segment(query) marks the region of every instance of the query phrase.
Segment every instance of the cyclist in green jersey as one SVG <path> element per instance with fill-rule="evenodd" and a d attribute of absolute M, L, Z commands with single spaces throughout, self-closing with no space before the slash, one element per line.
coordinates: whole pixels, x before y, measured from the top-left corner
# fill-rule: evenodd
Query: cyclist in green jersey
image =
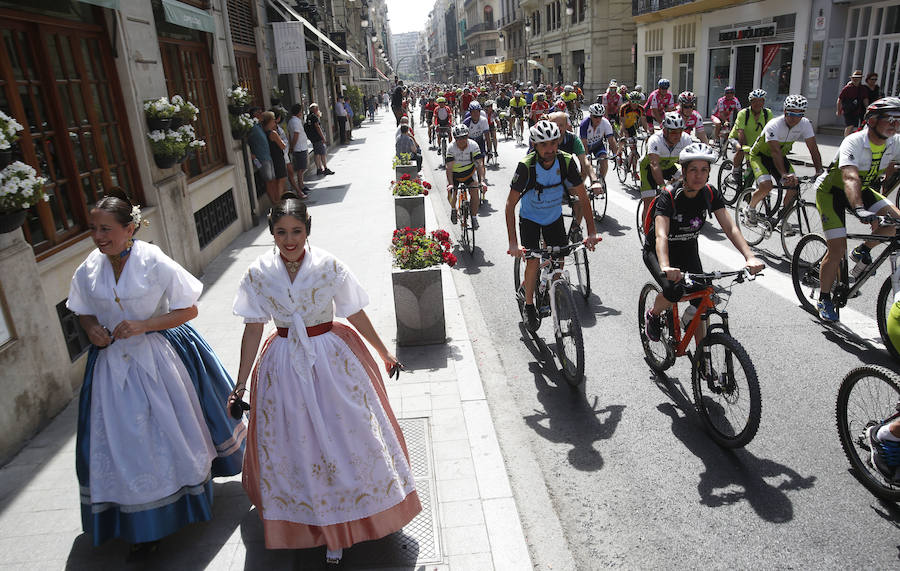
<path fill-rule="evenodd" d="M 887 97 L 874 102 L 866 109 L 866 128 L 846 137 L 841 144 L 837 159 L 817 182 L 816 203 L 822 219 L 828 249 L 820 266 L 820 298 L 818 305 L 820 318 L 827 321 L 839 320 L 829 295 L 846 248 L 845 210 L 851 210 L 864 223 L 874 222 L 876 215 L 889 215 L 900 219 L 900 211 L 892 205 L 877 191 L 881 174 L 886 173 L 889 178 L 894 172 L 900 159 L 900 138 L 896 134 L 900 116 L 900 97 Z M 869 241 L 855 248 L 851 254 L 852 261 L 865 265 L 872 263 L 870 251 L 879 242 Z M 893 226 L 880 227 L 875 223 L 872 230 L 875 234 L 889 236 L 896 232 Z"/>
<path fill-rule="evenodd" d="M 745 218 L 748 225 L 756 224 L 758 219 L 757 206 L 772 190 L 777 176 L 786 190 L 783 204 L 788 204 L 796 196 L 799 183 L 791 164 L 786 158 L 794 142 L 802 140 L 807 144 L 817 175 L 823 171 L 821 157 L 811 122 L 805 117 L 808 101 L 803 95 L 793 94 L 784 99 L 784 116 L 773 119 L 766 124 L 750 151 L 750 163 L 759 189 L 752 194 L 749 205 L 745 206 Z"/>
<path fill-rule="evenodd" d="M 743 168 L 744 152 L 742 147 L 754 144 L 765 126 L 773 116 L 771 109 L 765 107 L 766 90 L 756 89 L 749 94 L 749 107 L 740 110 L 737 114 L 734 126 L 729 134 L 729 138 L 737 141 L 738 145 L 733 162 L 735 169 L 736 176 L 739 176 Z"/>
<path fill-rule="evenodd" d="M 692 143 L 691 137 L 684 132 L 684 120 L 680 113 L 673 111 L 665 114 L 662 124 L 663 129 L 661 133 L 654 133 L 648 140 L 647 153 L 640 161 L 641 198 L 643 199 L 645 207 L 649 207 L 651 201 L 656 196 L 657 190 L 678 173 L 679 154 L 686 147 Z"/>

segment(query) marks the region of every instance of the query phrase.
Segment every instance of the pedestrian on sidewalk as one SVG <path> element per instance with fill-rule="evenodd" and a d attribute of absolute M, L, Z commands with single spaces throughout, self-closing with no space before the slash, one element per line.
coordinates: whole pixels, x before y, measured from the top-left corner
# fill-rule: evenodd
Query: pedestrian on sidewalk
<path fill-rule="evenodd" d="M 849 81 L 841 90 L 838 97 L 836 105 L 836 115 L 844 117 L 845 126 L 844 135 L 845 137 L 858 129 L 862 121 L 863 112 L 869 104 L 869 91 L 867 87 L 861 84 L 863 74 L 861 70 L 855 70 L 851 76 Z"/>
<path fill-rule="evenodd" d="M 411 135 L 409 131 L 409 126 L 405 124 L 401 124 L 400 129 L 400 134 L 396 136 L 395 148 L 397 156 L 403 153 L 409 154 L 415 160 L 417 167 L 417 171 L 421 171 L 423 159 L 419 145 Z"/>
<path fill-rule="evenodd" d="M 308 150 L 309 146 L 308 139 L 303 128 L 302 107 L 301 103 L 295 103 L 291 109 L 291 117 L 288 122 L 288 129 L 290 133 L 290 142 L 291 156 L 294 174 L 296 178 L 296 185 L 291 184 L 302 191 L 298 194 L 302 200 L 306 198 L 308 189 L 304 183 L 304 179 L 305 171 L 308 165 Z"/>
<path fill-rule="evenodd" d="M 309 111 L 306 122 L 304 126 L 305 132 L 310 142 L 313 146 L 314 158 L 317 168 L 316 174 L 320 176 L 334 174 L 327 166 L 327 145 L 324 134 L 321 128 L 321 124 L 320 117 L 321 113 L 316 103 L 311 103 L 309 107 Z"/>
<path fill-rule="evenodd" d="M 396 120 L 396 124 L 399 128 L 400 121 L 403 111 L 404 89 L 402 80 L 400 80 L 393 91 L 390 102 L 391 102 L 391 108 L 394 114 Z"/>
<path fill-rule="evenodd" d="M 97 247 L 75 271 L 66 306 L 77 315 L 91 342 L 79 403 L 76 451 L 76 469 L 81 491 L 82 527 L 96 546 L 116 537 L 132 544 L 128 560 L 143 559 L 157 550 L 160 539 L 191 523 L 211 520 L 213 495 L 212 477 L 236 475 L 241 468 L 247 426 L 229 417 L 221 407 L 235 385 L 206 341 L 187 322 L 195 317 L 203 284 L 154 245 L 133 239 L 143 222 L 140 209 L 120 191 L 112 190 L 90 210 L 91 237 Z"/>
<path fill-rule="evenodd" d="M 284 155 L 285 144 L 278 133 L 277 128 L 276 114 L 272 111 L 265 111 L 260 117 L 260 122 L 266 136 L 269 147 L 269 151 L 273 168 L 274 177 L 267 182 L 266 189 L 267 194 L 272 204 L 279 202 L 284 189 L 287 176 L 286 163 Z"/>
<path fill-rule="evenodd" d="M 256 121 L 249 133 L 247 138 L 251 153 L 251 157 L 255 170 L 254 176 L 258 194 L 264 190 L 268 191 L 269 184 L 275 177 L 274 167 L 266 134 L 260 122 L 262 113 L 262 109 L 255 107 L 250 110 L 251 117 Z"/>
<path fill-rule="evenodd" d="M 354 113 L 352 107 L 350 103 L 349 98 L 345 97 L 344 101 L 344 105 L 347 112 L 347 142 L 352 141 L 353 119 Z"/>
<path fill-rule="evenodd" d="M 292 158 L 292 154 L 287 133 L 284 128 L 287 111 L 281 107 L 274 107 L 270 110 L 275 114 L 276 126 L 276 130 L 284 145 L 282 151 L 285 163 L 287 176 L 287 184 L 283 186 L 285 189 L 289 185 L 293 192 L 302 198 L 305 193 L 296 184 Z"/>
<path fill-rule="evenodd" d="M 240 282 L 233 311 L 245 321 L 238 378 L 229 406 L 242 396 L 252 369 L 250 418 L 243 484 L 262 521 L 267 549 L 300 549 L 326 545 L 328 562 L 338 563 L 344 548 L 398 531 L 421 511 L 404 439 L 387 399 L 379 368 L 359 334 L 374 347 L 388 371 L 400 365 L 376 333 L 364 309 L 369 298 L 348 268 L 326 251 L 307 245 L 311 221 L 305 204 L 288 194 L 270 211 L 268 221 L 276 247 L 255 259 Z M 269 336 L 253 369 L 265 324 L 274 319 L 278 330 Z M 332 321 L 335 315 L 348 319 L 353 328 Z"/>
<path fill-rule="evenodd" d="M 882 98 L 881 88 L 878 84 L 878 74 L 874 72 L 871 72 L 865 76 L 865 83 L 868 93 L 867 98 L 870 104 Z"/>
<path fill-rule="evenodd" d="M 338 126 L 339 132 L 339 144 L 342 145 L 346 143 L 347 120 L 348 118 L 343 96 L 338 96 L 337 100 L 334 107 L 334 111 Z"/>

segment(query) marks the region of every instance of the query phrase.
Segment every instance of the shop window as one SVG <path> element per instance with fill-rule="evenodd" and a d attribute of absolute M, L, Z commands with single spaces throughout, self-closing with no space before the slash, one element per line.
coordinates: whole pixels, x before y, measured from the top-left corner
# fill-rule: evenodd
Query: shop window
<path fill-rule="evenodd" d="M 773 108 L 780 108 L 784 100 L 790 92 L 791 72 L 793 52 L 793 44 L 787 43 L 783 44 L 763 44 L 763 56 L 760 83 L 760 87 L 767 92 L 767 105 Z"/>
<path fill-rule="evenodd" d="M 679 72 L 678 73 L 678 92 L 689 91 L 693 91 L 694 61 L 694 53 L 680 53 L 678 57 Z"/>
<path fill-rule="evenodd" d="M 662 76 L 662 55 L 658 56 L 647 56 L 647 67 L 646 84 L 648 90 L 652 90 Z"/>
<path fill-rule="evenodd" d="M 707 104 L 707 110 L 706 115 L 709 115 L 719 98 L 724 95 L 724 91 L 730 80 L 731 52 L 731 48 L 719 48 L 710 50 L 709 65 L 709 78 Z"/>
<path fill-rule="evenodd" d="M 25 127 L 14 158 L 31 165 L 47 180 L 46 189 L 51 199 L 30 209 L 23 229 L 39 260 L 86 236 L 89 206 L 113 189 L 120 189 L 140 203 L 144 200 L 135 168 L 135 159 L 123 104 L 107 34 L 101 26 L 86 22 L 44 21 L 40 24 L 18 19 L 6 13 L 0 22 L 0 108 L 14 117 Z"/>

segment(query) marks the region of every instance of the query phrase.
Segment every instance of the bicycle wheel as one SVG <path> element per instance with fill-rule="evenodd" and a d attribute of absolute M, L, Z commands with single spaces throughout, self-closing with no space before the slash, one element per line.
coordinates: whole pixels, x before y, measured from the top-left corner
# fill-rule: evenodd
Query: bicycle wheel
<path fill-rule="evenodd" d="M 742 192 L 738 197 L 734 204 L 734 214 L 735 222 L 748 244 L 752 246 L 758 245 L 766 236 L 770 230 L 767 219 L 770 214 L 770 201 L 763 199 L 756 207 L 757 224 L 750 224 L 747 219 L 747 211 L 754 188 L 750 188 Z"/>
<path fill-rule="evenodd" d="M 859 481 L 877 497 L 893 502 L 900 501 L 900 485 L 891 482 L 882 476 L 879 470 L 871 465 L 869 439 L 866 433 L 867 428 L 879 425 L 897 413 L 897 407 L 900 400 L 900 376 L 886 368 L 875 366 L 865 366 L 851 370 L 844 378 L 839 388 L 836 405 L 836 422 L 841 445 Z"/>
<path fill-rule="evenodd" d="M 553 311 L 554 327 L 556 342 L 556 351 L 562 370 L 563 376 L 571 386 L 579 386 L 584 380 L 584 348 L 581 327 L 576 308 L 573 294 L 567 281 L 559 280 L 553 284 L 554 307 Z"/>
<path fill-rule="evenodd" d="M 577 283 L 574 285 L 577 292 L 587 301 L 591 293 L 590 276 L 589 262 L 586 249 L 580 249 L 572 254 L 574 260 L 575 272 Z"/>
<path fill-rule="evenodd" d="M 467 201 L 465 209 L 469 217 L 468 219 L 468 223 L 465 228 L 465 231 L 468 235 L 469 251 L 470 255 L 475 250 L 475 228 L 474 226 L 476 214 L 470 210 L 470 206 Z M 477 187 L 473 192 L 478 192 Z"/>
<path fill-rule="evenodd" d="M 653 305 L 657 296 L 661 291 L 658 285 L 654 283 L 646 283 L 639 294 L 638 315 L 639 335 L 646 357 L 646 362 L 655 372 L 663 372 L 674 364 L 676 358 L 673 339 L 674 335 L 674 326 L 671 312 L 667 311 L 661 316 L 665 323 L 660 340 L 655 342 L 649 339 L 646 334 L 645 314 Z"/>
<path fill-rule="evenodd" d="M 605 183 L 603 183 L 600 188 L 588 191 L 590 196 L 593 215 L 596 223 L 602 221 L 605 216 L 607 208 L 607 188 Z"/>
<path fill-rule="evenodd" d="M 467 253 L 471 254 L 475 246 L 470 241 L 470 237 L 473 238 L 475 233 L 469 235 L 470 221 L 469 201 L 462 201 L 459 209 L 458 216 L 460 227 L 460 241 Z"/>
<path fill-rule="evenodd" d="M 699 344 L 692 369 L 692 382 L 696 408 L 715 441 L 720 445 L 730 448 L 743 447 L 752 440 L 758 430 L 761 416 L 761 394 L 755 369 L 746 351 L 739 342 L 727 334 L 718 332 L 707 335 Z"/>
<path fill-rule="evenodd" d="M 629 173 L 628 170 L 628 157 L 624 151 L 617 155 L 615 163 L 617 177 L 621 184 L 624 184 L 626 180 Z"/>
<path fill-rule="evenodd" d="M 876 318 L 880 335 L 883 342 L 888 352 L 895 360 L 900 361 L 900 354 L 894 346 L 887 332 L 887 320 L 894 302 L 893 290 L 890 275 L 882 285 L 879 291 L 876 307 Z"/>
<path fill-rule="evenodd" d="M 644 227 L 645 211 L 645 205 L 643 199 L 639 199 L 636 210 L 636 228 L 639 242 L 643 248 L 645 241 Z"/>
<path fill-rule="evenodd" d="M 821 217 L 814 202 L 800 200 L 793 205 L 781 221 L 780 227 L 781 243 L 786 256 L 790 259 L 803 236 L 814 233 L 823 234 Z"/>
<path fill-rule="evenodd" d="M 819 276 L 821 261 L 827 250 L 825 239 L 820 234 L 808 234 L 801 239 L 795 248 L 791 263 L 791 276 L 795 292 L 800 302 L 802 308 L 811 313 L 818 315 L 816 304 L 819 298 L 820 283 Z"/>
<path fill-rule="evenodd" d="M 741 181 L 735 178 L 734 166 L 732 160 L 725 160 L 719 168 L 718 177 L 718 186 L 722 194 L 726 205 L 730 206 L 734 204 L 742 189 Z"/>

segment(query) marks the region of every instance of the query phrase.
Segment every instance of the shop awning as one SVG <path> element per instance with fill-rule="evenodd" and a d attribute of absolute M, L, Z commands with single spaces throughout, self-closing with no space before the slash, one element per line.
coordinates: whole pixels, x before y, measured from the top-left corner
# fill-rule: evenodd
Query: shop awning
<path fill-rule="evenodd" d="M 382 79 L 390 81 L 388 77 L 384 74 L 376 67 L 375 69 L 378 74 Z"/>
<path fill-rule="evenodd" d="M 80 2 L 94 5 L 102 7 L 116 10 L 120 10 L 120 0 L 79 0 Z"/>
<path fill-rule="evenodd" d="M 208 12 L 181 2 L 174 0 L 162 0 L 165 20 L 169 23 L 188 28 L 210 33 L 215 33 L 215 23 L 212 17 Z"/>
<path fill-rule="evenodd" d="M 279 12 L 284 11 L 290 14 L 293 18 L 302 23 L 305 27 L 333 50 L 337 54 L 349 62 L 353 62 L 361 68 L 365 67 L 356 57 L 336 45 L 333 41 L 311 24 L 294 9 L 282 0 L 267 0 Z"/>

